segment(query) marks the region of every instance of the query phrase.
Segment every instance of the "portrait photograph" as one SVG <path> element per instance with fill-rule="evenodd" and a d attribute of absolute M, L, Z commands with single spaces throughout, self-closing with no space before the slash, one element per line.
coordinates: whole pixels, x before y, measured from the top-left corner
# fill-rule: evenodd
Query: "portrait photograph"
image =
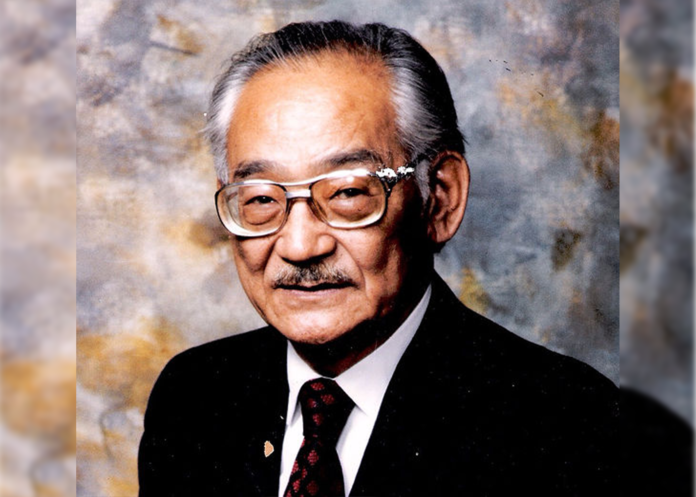
<path fill-rule="evenodd" d="M 78 496 L 243 495 L 500 495 L 526 488 L 538 495 L 609 495 L 618 489 L 619 299 L 620 254 L 619 167 L 619 2 L 610 1 L 280 0 L 77 0 L 77 492 Z"/>

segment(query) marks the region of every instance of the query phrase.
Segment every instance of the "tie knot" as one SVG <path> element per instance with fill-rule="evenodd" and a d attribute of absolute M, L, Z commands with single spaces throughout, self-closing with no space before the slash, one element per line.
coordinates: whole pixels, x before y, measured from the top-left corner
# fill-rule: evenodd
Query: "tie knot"
<path fill-rule="evenodd" d="M 353 406 L 353 402 L 343 390 L 332 380 L 321 378 L 305 382 L 299 393 L 299 401 L 302 409 L 304 434 L 305 438 L 318 438 L 324 443 L 335 445 L 338 439 Z"/>

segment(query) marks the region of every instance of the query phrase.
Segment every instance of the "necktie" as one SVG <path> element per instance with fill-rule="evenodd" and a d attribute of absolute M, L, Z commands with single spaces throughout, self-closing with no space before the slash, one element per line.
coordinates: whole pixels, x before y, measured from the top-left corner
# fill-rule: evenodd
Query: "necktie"
<path fill-rule="evenodd" d="M 302 411 L 304 439 L 295 461 L 284 497 L 324 497 L 345 496 L 342 470 L 335 446 L 347 419 L 353 407 L 353 402 L 334 381 L 321 378 L 306 382 L 302 387 L 298 396 Z"/>

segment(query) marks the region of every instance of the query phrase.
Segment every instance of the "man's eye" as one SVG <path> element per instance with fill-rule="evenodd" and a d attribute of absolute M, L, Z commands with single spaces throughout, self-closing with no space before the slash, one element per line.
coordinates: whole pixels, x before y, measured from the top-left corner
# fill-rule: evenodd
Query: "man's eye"
<path fill-rule="evenodd" d="M 353 198 L 358 196 L 365 195 L 366 192 L 364 190 L 357 188 L 345 188 L 336 191 L 332 196 L 332 199 L 346 199 Z"/>
<path fill-rule="evenodd" d="M 263 205 L 272 203 L 276 201 L 273 197 L 267 196 L 258 196 L 250 198 L 248 201 L 247 199 L 246 205 Z"/>

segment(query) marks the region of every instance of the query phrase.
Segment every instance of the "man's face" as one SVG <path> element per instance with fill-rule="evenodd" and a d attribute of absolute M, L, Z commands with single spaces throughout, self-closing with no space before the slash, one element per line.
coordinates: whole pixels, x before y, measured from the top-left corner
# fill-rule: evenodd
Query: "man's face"
<path fill-rule="evenodd" d="M 251 301 L 267 322 L 293 341 L 314 344 L 327 343 L 349 332 L 362 323 L 403 313 L 411 308 L 414 292 L 416 247 L 423 246 L 420 239 L 414 244 L 419 199 L 414 179 L 406 179 L 397 184 L 389 198 L 387 212 L 379 223 L 355 230 L 333 228 L 316 218 L 305 199 L 294 201 L 286 223 L 277 233 L 257 238 L 233 238 L 235 260 L 242 285 Z M 379 64 L 356 60 L 350 55 L 324 55 L 318 60 L 303 60 L 297 65 L 270 68 L 256 74 L 244 87 L 233 116 L 228 137 L 228 159 L 231 182 L 258 178 L 282 182 L 293 182 L 309 179 L 332 170 L 373 167 L 357 157 L 371 154 L 381 157 L 387 166 L 394 169 L 404 164 L 405 158 L 396 138 L 394 115 L 389 93 L 389 76 Z M 305 277 L 313 269 L 315 278 Z M 341 273 L 341 278 L 334 278 L 331 274 Z"/>

